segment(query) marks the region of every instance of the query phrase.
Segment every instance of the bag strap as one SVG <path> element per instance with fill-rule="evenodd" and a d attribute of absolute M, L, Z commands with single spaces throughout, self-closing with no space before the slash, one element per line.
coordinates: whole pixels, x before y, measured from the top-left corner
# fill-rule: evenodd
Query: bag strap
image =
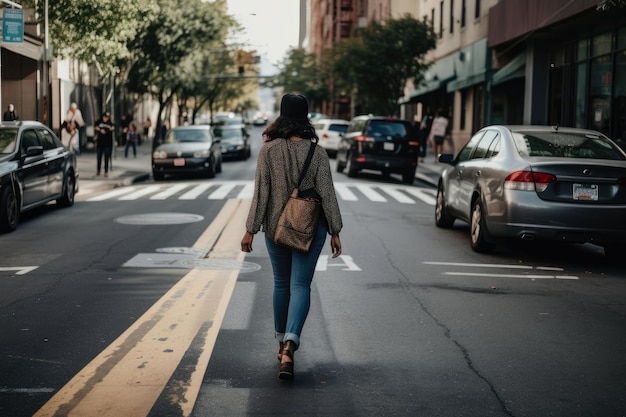
<path fill-rule="evenodd" d="M 305 177 L 314 153 L 315 147 L 315 143 L 311 141 L 311 147 L 310 145 L 309 151 L 302 170 L 300 176 L 297 188 L 299 189 L 302 182 Z"/>

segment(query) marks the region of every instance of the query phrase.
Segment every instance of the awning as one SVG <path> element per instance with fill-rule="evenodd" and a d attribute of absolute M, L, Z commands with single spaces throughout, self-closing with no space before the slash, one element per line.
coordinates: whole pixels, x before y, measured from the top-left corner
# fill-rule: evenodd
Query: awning
<path fill-rule="evenodd" d="M 521 78 L 525 77 L 525 72 L 526 54 L 522 53 L 513 59 L 493 74 L 492 79 L 492 85 L 497 85 L 514 79 Z"/>
<path fill-rule="evenodd" d="M 484 71 L 483 73 L 477 74 L 467 77 L 463 79 L 458 79 L 449 83 L 447 86 L 447 92 L 451 92 L 461 90 L 484 82 L 486 78 Z"/>

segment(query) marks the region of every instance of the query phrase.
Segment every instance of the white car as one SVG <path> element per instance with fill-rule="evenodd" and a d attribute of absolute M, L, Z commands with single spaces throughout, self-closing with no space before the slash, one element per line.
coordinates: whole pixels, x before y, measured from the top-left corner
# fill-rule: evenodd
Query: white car
<path fill-rule="evenodd" d="M 313 123 L 319 138 L 318 144 L 324 148 L 325 148 L 329 156 L 336 156 L 341 136 L 346 132 L 350 122 L 342 119 L 321 119 Z"/>

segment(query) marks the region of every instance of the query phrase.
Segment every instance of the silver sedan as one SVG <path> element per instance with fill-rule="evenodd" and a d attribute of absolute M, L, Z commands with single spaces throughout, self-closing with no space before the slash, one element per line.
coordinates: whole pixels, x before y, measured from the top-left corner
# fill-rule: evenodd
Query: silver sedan
<path fill-rule="evenodd" d="M 456 218 L 470 223 L 471 246 L 477 253 L 493 250 L 496 238 L 538 239 L 564 242 L 591 243 L 603 246 L 607 257 L 617 260 L 626 256 L 626 153 L 613 142 L 599 132 L 581 129 L 545 126 L 494 126 L 486 127 L 477 132 L 454 158 L 451 154 L 441 154 L 438 161 L 450 164 L 443 170 L 439 180 L 435 216 L 436 226 L 443 228 L 451 228 Z"/>

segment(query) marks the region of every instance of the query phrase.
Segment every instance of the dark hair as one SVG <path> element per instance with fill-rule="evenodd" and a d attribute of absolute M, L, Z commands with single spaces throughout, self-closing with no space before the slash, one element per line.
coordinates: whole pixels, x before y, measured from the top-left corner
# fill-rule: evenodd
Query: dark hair
<path fill-rule="evenodd" d="M 273 140 L 277 138 L 283 138 L 287 139 L 293 136 L 311 140 L 316 143 L 319 139 L 315 131 L 315 129 L 308 119 L 305 121 L 298 121 L 290 120 L 280 115 L 279 117 L 269 124 L 263 132 L 263 135 L 266 141 Z"/>

